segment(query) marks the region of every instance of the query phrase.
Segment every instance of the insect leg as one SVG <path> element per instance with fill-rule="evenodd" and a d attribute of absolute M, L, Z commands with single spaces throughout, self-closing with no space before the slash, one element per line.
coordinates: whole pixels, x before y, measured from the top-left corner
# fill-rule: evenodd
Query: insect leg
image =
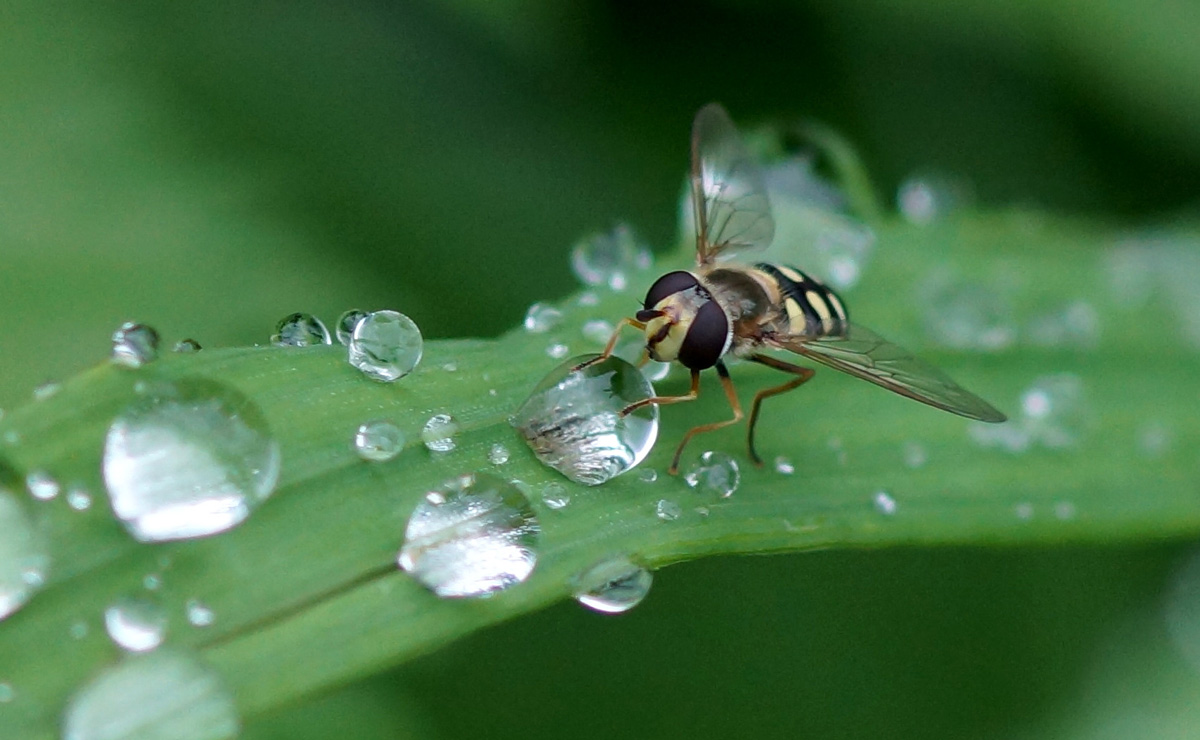
<path fill-rule="evenodd" d="M 683 395 L 663 397 L 655 396 L 637 401 L 623 408 L 619 413 L 622 417 L 636 410 L 649 404 L 664 405 L 694 400 L 698 395 L 700 378 L 698 370 L 691 370 L 691 386 L 689 392 Z"/>
<path fill-rule="evenodd" d="M 603 351 L 598 356 L 576 366 L 572 368 L 571 372 L 577 372 L 606 359 L 612 355 L 616 343 L 622 330 L 626 326 L 632 326 L 640 330 L 645 329 L 645 323 L 629 317 L 625 317 L 619 321 L 608 341 Z"/>
<path fill-rule="evenodd" d="M 789 391 L 799 386 L 811 378 L 816 373 L 812 369 L 788 363 L 766 355 L 756 354 L 749 357 L 749 360 L 798 376 L 778 386 L 761 390 L 756 394 L 753 403 L 748 425 L 747 442 L 750 457 L 755 464 L 761 466 L 763 462 L 756 452 L 754 444 L 754 432 L 763 399 Z"/>
<path fill-rule="evenodd" d="M 686 433 L 678 446 L 668 471 L 672 475 L 677 474 L 680 458 L 685 447 L 692 437 L 698 434 L 715 430 L 737 423 L 745 417 L 727 369 L 723 362 L 717 362 L 715 366 L 719 376 L 726 395 L 734 414 L 733 418 L 718 422 L 711 423 L 694 427 Z M 698 371 L 693 371 L 694 386 L 698 386 Z"/>

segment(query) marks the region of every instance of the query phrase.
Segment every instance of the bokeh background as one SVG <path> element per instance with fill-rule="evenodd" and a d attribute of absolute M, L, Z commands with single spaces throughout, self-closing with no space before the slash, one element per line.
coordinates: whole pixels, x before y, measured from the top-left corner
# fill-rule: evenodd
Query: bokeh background
<path fill-rule="evenodd" d="M 349 306 L 400 308 L 417 320 L 427 337 L 491 336 L 514 325 L 531 301 L 559 298 L 575 289 L 565 253 L 580 235 L 627 219 L 660 251 L 671 247 L 690 118 L 705 101 L 720 100 L 744 123 L 807 115 L 830 124 L 858 147 L 880 196 L 889 201 L 907 174 L 935 170 L 968 178 L 982 210 L 1021 204 L 1132 228 L 1162 223 L 1200 207 L 1200 5 L 1190 1 L 1072 0 L 994 3 L 935 0 L 653 3 L 537 0 L 370 0 L 187 4 L 3 0 L 0 17 L 0 408 L 21 403 L 36 384 L 74 373 L 104 356 L 112 329 L 129 318 L 154 324 L 169 343 L 190 335 L 207 347 L 265 343 L 277 318 L 302 309 L 331 320 Z M 661 572 L 650 599 L 625 617 L 601 617 L 567 604 L 481 634 L 405 668 L 284 711 L 249 730 L 254 737 L 1022 737 L 1200 737 L 1200 679 L 1169 638 L 1168 608 L 1190 548 L 1166 545 L 1025 550 L 897 550 L 706 561 Z"/>

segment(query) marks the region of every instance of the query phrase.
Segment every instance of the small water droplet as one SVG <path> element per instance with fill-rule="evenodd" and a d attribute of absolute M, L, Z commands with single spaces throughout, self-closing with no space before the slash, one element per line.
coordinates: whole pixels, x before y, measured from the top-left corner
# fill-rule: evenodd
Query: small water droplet
<path fill-rule="evenodd" d="M 216 673 L 187 653 L 168 649 L 130 656 L 107 668 L 77 692 L 70 700 L 63 721 L 63 740 L 230 740 L 238 735 L 240 724 L 233 698 Z"/>
<path fill-rule="evenodd" d="M 913 441 L 904 442 L 903 451 L 903 457 L 905 465 L 910 468 L 914 469 L 923 467 L 927 461 L 927 454 L 925 449 L 920 443 Z"/>
<path fill-rule="evenodd" d="M 186 338 L 176 343 L 173 347 L 173 352 L 178 353 L 192 353 L 200 351 L 202 348 L 200 344 L 195 340 L 190 338 Z"/>
<path fill-rule="evenodd" d="M 489 462 L 493 465 L 502 465 L 508 462 L 510 456 L 510 452 L 503 444 L 495 443 L 489 448 L 488 455 Z"/>
<path fill-rule="evenodd" d="M 443 371 L 450 373 L 457 372 L 458 368 L 458 364 L 453 361 L 447 361 L 442 366 Z"/>
<path fill-rule="evenodd" d="M 599 297 L 594 291 L 585 291 L 580 294 L 577 300 L 577 304 L 582 307 L 593 307 L 599 304 Z"/>
<path fill-rule="evenodd" d="M 148 574 L 142 578 L 142 582 L 143 586 L 146 590 L 155 591 L 162 587 L 162 577 L 158 574 Z"/>
<path fill-rule="evenodd" d="M 791 475 L 795 473 L 795 466 L 787 457 L 779 456 L 774 459 L 774 468 L 776 472 L 786 475 Z"/>
<path fill-rule="evenodd" d="M 132 368 L 139 368 L 156 359 L 158 355 L 159 335 L 152 327 L 127 321 L 112 335 L 112 350 L 110 360 L 116 364 Z"/>
<path fill-rule="evenodd" d="M 548 303 L 536 302 L 529 307 L 524 318 L 523 323 L 525 330 L 530 333 L 545 333 L 558 326 L 563 318 L 563 312 Z"/>
<path fill-rule="evenodd" d="M 338 342 L 343 345 L 349 345 L 355 329 L 360 321 L 366 317 L 368 313 L 359 309 L 350 309 L 341 314 L 338 319 L 335 326 L 335 332 Z"/>
<path fill-rule="evenodd" d="M 553 359 L 561 359 L 567 356 L 569 352 L 569 347 L 565 344 L 556 342 L 549 345 L 546 349 L 546 354 Z"/>
<path fill-rule="evenodd" d="M 89 629 L 88 625 L 84 620 L 79 620 L 72 623 L 68 629 L 68 633 L 72 640 L 80 640 L 87 636 Z"/>
<path fill-rule="evenodd" d="M 280 451 L 261 412 L 251 400 L 231 388 L 205 380 L 191 379 L 164 385 L 123 410 L 108 429 L 103 459 L 103 473 L 113 511 L 137 540 L 148 542 L 208 536 L 235 526 L 274 491 L 280 468 Z"/>
<path fill-rule="evenodd" d="M 451 480 L 438 490 L 429 492 L 418 504 L 408 522 L 404 544 L 398 556 L 399 566 L 440 597 L 448 598 L 485 596 L 520 583 L 528 578 L 536 562 L 540 525 L 528 500 L 517 487 L 493 476 L 482 474 L 467 474 Z"/>
<path fill-rule="evenodd" d="M 1139 450 L 1147 457 L 1160 457 L 1170 450 L 1173 443 L 1173 433 L 1164 423 L 1157 421 L 1145 423 L 1137 432 Z"/>
<path fill-rule="evenodd" d="M 541 499 L 544 505 L 553 510 L 560 510 L 569 505 L 570 499 L 569 493 L 563 484 L 556 482 L 551 482 L 544 485 L 541 492 Z"/>
<path fill-rule="evenodd" d="M 705 451 L 700 455 L 698 460 L 692 464 L 684 474 L 684 480 L 689 486 L 702 492 L 712 492 L 723 498 L 728 498 L 736 491 L 740 482 L 739 466 L 733 458 L 725 453 L 714 451 Z"/>
<path fill-rule="evenodd" d="M 44 582 L 50 560 L 44 539 L 35 527 L 21 500 L 6 490 L 0 489 L 0 550 L 0 620 L 6 618 L 24 605 Z"/>
<path fill-rule="evenodd" d="M 65 498 L 70 508 L 77 511 L 84 511 L 90 509 L 92 502 L 92 497 L 89 491 L 79 483 L 71 486 L 67 492 Z"/>
<path fill-rule="evenodd" d="M 60 485 L 56 479 L 45 470 L 31 471 L 26 477 L 26 486 L 32 496 L 36 499 L 46 501 L 54 499 L 60 492 Z"/>
<path fill-rule="evenodd" d="M 615 291 L 625 291 L 634 275 L 649 269 L 653 262 L 652 255 L 630 227 L 619 223 L 612 231 L 592 235 L 578 242 L 571 251 L 571 264 L 573 272 L 583 284 L 591 286 L 605 286 Z"/>
<path fill-rule="evenodd" d="M 55 395 L 61 388 L 61 384 L 53 381 L 48 381 L 35 387 L 32 394 L 35 401 L 43 401 Z"/>
<path fill-rule="evenodd" d="M 638 480 L 644 483 L 652 483 L 656 482 L 658 478 L 658 474 L 656 470 L 652 468 L 645 468 L 638 471 L 637 476 Z"/>
<path fill-rule="evenodd" d="M 349 363 L 371 378 L 383 382 L 392 382 L 409 374 L 417 365 L 422 357 L 423 341 L 419 328 L 409 317 L 396 311 L 384 310 L 370 313 L 357 324 L 349 344 Z"/>
<path fill-rule="evenodd" d="M 674 521 L 680 518 L 682 511 L 681 506 L 676 502 L 665 499 L 661 499 L 656 503 L 655 512 L 658 519 L 664 521 Z"/>
<path fill-rule="evenodd" d="M 873 498 L 873 504 L 876 511 L 885 515 L 892 515 L 896 513 L 897 507 L 897 502 L 887 491 L 877 491 Z"/>
<path fill-rule="evenodd" d="M 193 626 L 201 628 L 211 626 L 215 621 L 215 612 L 209 607 L 198 599 L 193 598 L 186 601 L 185 606 L 186 617 L 189 623 Z"/>
<path fill-rule="evenodd" d="M 709 507 L 705 506 L 698 506 L 693 510 L 703 519 L 708 517 L 710 513 Z"/>
<path fill-rule="evenodd" d="M 1023 502 L 1017 504 L 1014 508 L 1014 512 L 1019 519 L 1023 520 L 1027 520 L 1031 519 L 1034 513 L 1033 505 L 1027 502 Z"/>
<path fill-rule="evenodd" d="M 598 485 L 639 464 L 654 445 L 658 429 L 658 408 L 651 403 L 623 416 L 619 413 L 628 405 L 653 395 L 653 388 L 637 368 L 615 355 L 576 372 L 572 369 L 595 355 L 574 357 L 560 365 L 539 382 L 511 420 L 541 462 L 574 481 L 588 485 Z"/>
<path fill-rule="evenodd" d="M 586 341 L 601 345 L 605 345 L 608 341 L 615 330 L 613 324 L 608 321 L 600 319 L 586 321 L 582 328 L 582 335 Z"/>
<path fill-rule="evenodd" d="M 104 611 L 105 628 L 109 636 L 119 647 L 132 652 L 144 652 L 157 648 L 164 641 L 167 625 L 167 616 L 165 610 L 156 602 L 144 597 L 125 596 L 120 598 Z"/>
<path fill-rule="evenodd" d="M 11 684 L 4 682 L 0 684 L 0 703 L 10 703 L 15 697 L 15 691 Z"/>
<path fill-rule="evenodd" d="M 376 462 L 384 462 L 394 459 L 402 450 L 406 441 L 405 436 L 395 424 L 384 420 L 378 420 L 365 423 L 359 426 L 354 437 L 353 445 L 357 454 L 364 460 Z"/>
<path fill-rule="evenodd" d="M 271 341 L 273 345 L 284 347 L 306 347 L 332 344 L 328 330 L 322 321 L 311 314 L 298 312 L 286 316 L 277 323 L 274 336 Z"/>
<path fill-rule="evenodd" d="M 458 424 L 451 415 L 442 413 L 432 416 L 425 424 L 422 431 L 423 442 L 430 451 L 443 453 L 453 451 L 457 445 L 455 437 L 459 430 Z"/>
<path fill-rule="evenodd" d="M 897 205 L 903 217 L 911 223 L 922 226 L 947 218 L 950 214 L 968 207 L 974 200 L 973 189 L 968 181 L 962 178 L 936 173 L 921 173 L 910 176 L 900 185 L 897 195 Z"/>
<path fill-rule="evenodd" d="M 621 556 L 608 559 L 593 566 L 574 578 L 575 598 L 583 606 L 598 612 L 614 614 L 628 611 L 641 602 L 649 592 L 653 578 L 648 570 L 631 562 L 627 557 Z"/>
<path fill-rule="evenodd" d="M 1011 303 L 1004 293 L 990 285 L 958 280 L 951 273 L 942 271 L 932 275 L 918 286 L 918 298 L 922 305 L 926 333 L 936 343 L 956 349 L 984 351 L 999 351 L 1014 344 L 1017 333 Z"/>
<path fill-rule="evenodd" d="M 1054 513 L 1056 518 L 1063 521 L 1074 519 L 1077 511 L 1075 504 L 1069 501 L 1060 501 L 1055 503 L 1054 508 Z"/>

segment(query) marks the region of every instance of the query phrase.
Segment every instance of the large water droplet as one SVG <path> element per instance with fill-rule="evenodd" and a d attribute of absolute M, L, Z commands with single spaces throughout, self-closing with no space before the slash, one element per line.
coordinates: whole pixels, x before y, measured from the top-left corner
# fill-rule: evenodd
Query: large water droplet
<path fill-rule="evenodd" d="M 343 345 L 349 345 L 355 329 L 360 321 L 368 315 L 367 312 L 357 309 L 351 309 L 346 311 L 339 317 L 335 326 L 336 337 L 339 343 Z"/>
<path fill-rule="evenodd" d="M 432 416 L 425 424 L 422 430 L 422 440 L 428 450 L 435 452 L 449 452 L 455 449 L 457 445 L 455 437 L 459 430 L 458 424 L 451 415 L 442 413 Z"/>
<path fill-rule="evenodd" d="M 623 555 L 596 564 L 574 579 L 575 597 L 579 603 L 595 611 L 606 613 L 620 613 L 630 610 L 642 601 L 648 593 L 653 581 L 652 574 L 644 568 L 633 563 Z"/>
<path fill-rule="evenodd" d="M 128 596 L 120 598 L 105 610 L 104 617 L 106 630 L 113 642 L 127 651 L 140 652 L 152 650 L 158 647 L 164 639 L 167 626 L 167 616 L 165 610 L 156 602 L 148 598 L 139 596 Z"/>
<path fill-rule="evenodd" d="M 135 538 L 142 541 L 160 541 L 205 536 L 226 530 L 244 520 L 274 490 L 280 470 L 280 451 L 259 408 L 250 400 L 233 389 L 205 380 L 187 380 L 174 384 L 158 386 L 121 413 L 109 428 L 103 458 L 103 471 L 113 511 Z"/>
<path fill-rule="evenodd" d="M 932 340 L 940 344 L 957 349 L 988 351 L 1001 350 L 1013 344 L 1017 334 L 1011 303 L 1003 293 L 989 285 L 958 280 L 948 272 L 938 272 L 922 282 L 918 289 L 918 298 L 922 305 L 926 331 Z"/>
<path fill-rule="evenodd" d="M 159 335 L 152 327 L 127 321 L 112 335 L 112 351 L 110 355 L 112 362 L 129 367 L 138 368 L 156 359 L 158 355 Z"/>
<path fill-rule="evenodd" d="M 0 488 L 0 567 L 0 620 L 12 614 L 25 604 L 37 589 L 43 585 L 49 564 L 49 555 L 43 538 L 18 497 L 6 490 Z"/>
<path fill-rule="evenodd" d="M 640 463 L 653 446 L 658 430 L 658 408 L 651 403 L 624 417 L 619 412 L 631 403 L 653 396 L 653 388 L 637 368 L 614 355 L 580 371 L 571 372 L 573 368 L 595 355 L 573 357 L 556 368 L 539 383 L 512 419 L 512 424 L 521 433 L 540 461 L 579 483 L 598 485 Z"/>
<path fill-rule="evenodd" d="M 467 474 L 453 479 L 440 488 L 425 495 L 410 517 L 398 559 L 399 566 L 440 597 L 468 597 L 483 596 L 508 588 L 527 579 L 536 564 L 540 526 L 530 502 L 516 486 L 486 474 Z"/>
<path fill-rule="evenodd" d="M 308 313 L 293 313 L 280 320 L 276 326 L 276 333 L 271 338 L 272 345 L 286 347 L 303 347 L 325 345 L 331 344 L 331 339 L 327 328 L 321 320 Z"/>
<path fill-rule="evenodd" d="M 563 317 L 562 311 L 549 304 L 537 302 L 529 307 L 523 321 L 524 328 L 531 333 L 545 333 L 559 325 Z"/>
<path fill-rule="evenodd" d="M 376 462 L 384 462 L 395 458 L 402 450 L 406 440 L 402 431 L 394 424 L 388 421 L 380 420 L 365 423 L 359 426 L 354 437 L 354 448 L 358 455 L 364 460 Z"/>
<path fill-rule="evenodd" d="M 394 310 L 373 311 L 357 323 L 349 344 L 349 362 L 369 377 L 382 382 L 392 382 L 410 373 L 417 365 L 422 357 L 423 341 L 418 326 L 407 316 Z"/>
<path fill-rule="evenodd" d="M 577 243 L 572 250 L 571 258 L 572 271 L 584 285 L 606 286 L 615 291 L 624 291 L 635 274 L 648 270 L 653 264 L 652 255 L 630 227 L 624 224 L 619 224 L 609 232 L 591 235 Z"/>
<path fill-rule="evenodd" d="M 67 708 L 63 724 L 63 740 L 226 740 L 237 736 L 240 724 L 233 698 L 216 673 L 186 653 L 166 649 L 129 657 L 105 670 L 73 696 Z"/>
<path fill-rule="evenodd" d="M 703 492 L 712 492 L 723 498 L 730 497 L 736 490 L 740 482 L 740 473 L 738 463 L 728 454 L 715 451 L 704 451 L 693 465 L 685 472 L 684 479 L 689 486 Z"/>

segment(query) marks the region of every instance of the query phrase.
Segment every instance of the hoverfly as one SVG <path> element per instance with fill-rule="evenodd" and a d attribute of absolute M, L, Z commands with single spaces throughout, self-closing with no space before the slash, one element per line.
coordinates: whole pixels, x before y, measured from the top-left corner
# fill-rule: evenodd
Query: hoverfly
<path fill-rule="evenodd" d="M 694 119 L 691 143 L 691 194 L 696 234 L 696 269 L 663 274 L 648 290 L 642 309 L 620 321 L 602 354 L 579 368 L 610 357 L 622 327 L 633 326 L 645 332 L 646 348 L 643 357 L 663 362 L 677 361 L 691 371 L 691 389 L 683 395 L 650 397 L 624 408 L 622 416 L 648 404 L 664 405 L 697 399 L 702 369 L 715 368 L 733 412 L 732 418 L 694 427 L 683 436 L 669 468 L 675 474 L 684 448 L 695 435 L 739 423 L 745 416 L 723 358 L 732 355 L 794 376 L 780 385 L 757 391 L 750 409 L 747 437 L 749 456 L 757 464 L 763 464 L 754 447 L 754 433 L 763 399 L 793 390 L 813 377 L 814 370 L 762 353 L 766 349 L 786 350 L 876 384 L 897 393 L 945 411 L 986 422 L 1003 422 L 1006 417 L 987 402 L 962 388 L 948 376 L 862 326 L 850 322 L 843 302 L 830 288 L 798 269 L 766 263 L 738 264 L 731 260 L 771 244 L 775 228 L 763 178 L 727 113 L 718 103 L 702 107 Z"/>

